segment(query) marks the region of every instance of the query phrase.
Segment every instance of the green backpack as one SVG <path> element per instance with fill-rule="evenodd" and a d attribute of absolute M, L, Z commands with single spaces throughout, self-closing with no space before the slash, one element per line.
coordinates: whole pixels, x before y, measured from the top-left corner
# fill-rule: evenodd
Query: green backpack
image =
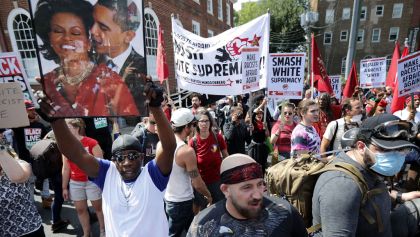
<path fill-rule="evenodd" d="M 357 183 L 362 195 L 362 200 L 360 212 L 365 217 L 369 224 L 377 223 L 379 232 L 383 231 L 384 229 L 380 214 L 380 211 L 376 204 L 372 202 L 376 215 L 376 219 L 371 216 L 364 208 L 367 201 L 373 196 L 388 191 L 381 188 L 369 190 L 367 184 L 359 170 L 352 165 L 344 162 L 324 163 L 310 155 L 302 155 L 301 159 L 287 159 L 269 168 L 265 176 L 267 191 L 272 195 L 283 197 L 287 199 L 299 212 L 302 216 L 309 233 L 317 231 L 321 228 L 321 224 L 312 227 L 312 198 L 315 185 L 317 180 L 321 173 L 334 170 L 344 172 L 350 176 Z"/>

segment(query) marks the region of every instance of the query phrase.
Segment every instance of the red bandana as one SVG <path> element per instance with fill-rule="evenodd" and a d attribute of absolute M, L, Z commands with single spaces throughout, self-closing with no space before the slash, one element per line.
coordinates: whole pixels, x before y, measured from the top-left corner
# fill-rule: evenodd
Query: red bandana
<path fill-rule="evenodd" d="M 261 165 L 257 163 L 249 163 L 247 164 L 241 165 L 225 171 L 221 174 L 221 183 L 226 184 L 235 184 L 250 180 L 259 178 L 263 178 L 263 175 Z"/>

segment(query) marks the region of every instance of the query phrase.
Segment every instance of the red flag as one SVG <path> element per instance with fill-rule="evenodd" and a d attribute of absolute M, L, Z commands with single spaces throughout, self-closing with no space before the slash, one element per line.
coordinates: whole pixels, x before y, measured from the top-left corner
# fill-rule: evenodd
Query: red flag
<path fill-rule="evenodd" d="M 389 86 L 393 88 L 395 87 L 396 76 L 397 72 L 398 61 L 400 57 L 399 52 L 399 45 L 398 40 L 395 45 L 393 56 L 391 62 L 386 80 L 386 86 Z"/>
<path fill-rule="evenodd" d="M 323 61 L 321 57 L 313 34 L 312 35 L 312 55 L 311 61 L 312 73 L 311 77 L 313 81 L 314 87 L 320 92 L 326 92 L 331 95 L 333 94 L 333 90 Z"/>
<path fill-rule="evenodd" d="M 352 68 L 346 82 L 343 92 L 343 98 L 351 98 L 355 91 L 355 87 L 358 86 L 357 74 L 357 70 L 356 65 L 353 60 Z"/>
<path fill-rule="evenodd" d="M 159 25 L 158 40 L 157 55 L 156 66 L 156 70 L 158 78 L 162 85 L 163 81 L 168 79 L 169 74 L 169 70 L 166 59 L 166 53 L 164 47 L 164 39 L 163 37 L 161 25 Z"/>
<path fill-rule="evenodd" d="M 395 79 L 395 84 L 393 93 L 393 97 L 391 105 L 391 113 L 395 113 L 397 111 L 404 109 L 404 106 L 405 98 L 403 95 L 402 97 L 398 97 L 398 78 L 396 72 L 397 74 L 397 68 L 396 66 Z M 408 45 L 406 44 L 403 51 L 401 55 L 401 59 L 402 58 L 406 57 L 409 53 Z"/>

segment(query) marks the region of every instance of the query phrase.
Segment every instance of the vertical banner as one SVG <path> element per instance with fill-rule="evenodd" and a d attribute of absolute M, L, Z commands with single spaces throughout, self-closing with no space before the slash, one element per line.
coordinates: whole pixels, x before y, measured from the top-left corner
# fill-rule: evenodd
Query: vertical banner
<path fill-rule="evenodd" d="M 143 19 L 143 0 L 88 0 L 62 0 L 58 1 L 44 0 L 29 0 L 31 8 L 39 55 L 43 90 L 55 104 L 57 109 L 56 117 L 92 117 L 115 116 L 137 116 L 146 114 L 146 98 L 143 94 L 146 74 L 146 64 L 144 48 Z"/>
<path fill-rule="evenodd" d="M 406 56 L 398 61 L 398 97 L 404 96 L 411 93 L 420 92 L 420 51 L 419 51 L 411 55 Z"/>
<path fill-rule="evenodd" d="M 260 79 L 259 66 L 260 59 L 259 50 L 258 48 L 243 48 L 241 53 L 242 61 L 242 72 L 243 78 L 242 76 L 243 92 L 241 93 L 250 93 L 248 92 L 259 90 L 259 83 Z"/>
<path fill-rule="evenodd" d="M 341 80 L 341 76 L 339 75 L 332 75 L 334 76 L 329 76 L 330 80 L 330 83 L 333 89 L 333 91 L 336 99 L 341 100 L 342 89 Z"/>
<path fill-rule="evenodd" d="M 29 124 L 28 116 L 26 110 L 24 102 L 24 96 L 21 89 L 21 84 L 18 82 L 7 82 L 5 83 L 0 83 L 0 128 L 10 128 L 28 126 Z"/>
<path fill-rule="evenodd" d="M 31 100 L 36 105 L 36 100 L 33 95 L 32 90 L 29 83 L 19 54 L 15 52 L 9 52 L 7 53 L 0 53 L 0 83 L 15 82 L 19 84 L 24 97 L 21 98 Z"/>
<path fill-rule="evenodd" d="M 360 87 L 365 88 L 372 88 L 385 87 L 386 81 L 386 57 L 383 57 L 379 58 L 365 59 L 360 61 Z"/>
<path fill-rule="evenodd" d="M 269 74 L 267 86 L 268 96 L 269 98 L 284 99 L 302 99 L 303 94 L 305 58 L 305 53 L 284 53 L 280 54 L 269 54 Z"/>
<path fill-rule="evenodd" d="M 197 35 L 184 29 L 172 17 L 172 31 L 174 50 L 175 72 L 179 88 L 204 94 L 223 95 L 235 95 L 242 94 L 243 87 L 242 82 L 242 59 L 241 54 L 243 48 L 251 47 L 255 47 L 259 49 L 260 61 L 260 88 L 264 88 L 266 84 L 267 62 L 269 39 L 270 15 L 266 14 L 243 25 L 233 28 L 211 38 L 204 38 Z"/>

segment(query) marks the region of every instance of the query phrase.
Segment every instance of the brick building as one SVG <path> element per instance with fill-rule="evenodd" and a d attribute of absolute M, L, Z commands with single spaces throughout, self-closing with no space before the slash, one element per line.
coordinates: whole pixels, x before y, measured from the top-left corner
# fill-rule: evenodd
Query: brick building
<path fill-rule="evenodd" d="M 155 69 L 157 46 L 158 26 L 163 25 L 165 45 L 170 74 L 169 79 L 170 90 L 175 92 L 176 82 L 174 75 L 174 61 L 172 40 L 171 33 L 171 14 L 173 13 L 184 28 L 204 37 L 208 37 L 219 34 L 233 26 L 233 0 L 144 0 L 144 19 L 146 50 L 146 56 L 148 69 L 148 73 L 153 76 L 156 75 Z M 33 41 L 34 37 L 31 26 L 28 0 L 2 0 L 0 3 L 0 52 L 4 52 L 19 51 L 22 57 L 25 69 L 32 85 L 37 88 L 37 84 L 33 78 L 39 74 L 35 49 Z"/>
<path fill-rule="evenodd" d="M 419 50 L 420 38 L 419 30 L 420 24 L 420 1 L 416 0 L 366 0 L 361 2 L 361 12 L 356 45 L 355 60 L 358 70 L 360 61 L 367 58 L 384 57 L 388 58 L 388 66 L 391 60 L 396 40 L 400 43 L 400 50 L 403 50 L 405 38 L 408 38 L 411 52 Z M 319 12 L 319 20 L 312 29 L 316 37 L 315 37 L 328 71 L 329 75 L 344 75 L 345 71 L 345 62 L 349 40 L 352 13 L 354 1 L 324 0 L 312 0 L 311 3 L 312 10 Z"/>

